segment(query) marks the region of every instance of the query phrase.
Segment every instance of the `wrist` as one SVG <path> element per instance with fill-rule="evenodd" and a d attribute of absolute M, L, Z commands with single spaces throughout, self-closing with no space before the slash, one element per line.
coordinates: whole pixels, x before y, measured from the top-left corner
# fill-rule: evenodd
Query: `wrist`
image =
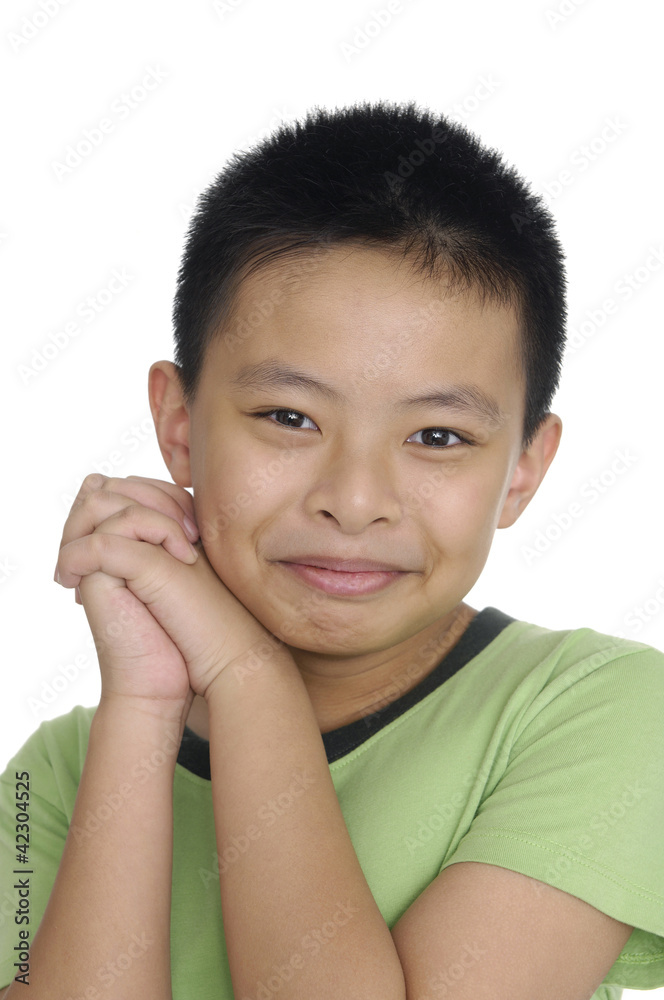
<path fill-rule="evenodd" d="M 285 644 L 270 634 L 269 637 L 260 641 L 235 658 L 224 666 L 206 688 L 204 697 L 209 707 L 215 699 L 232 697 L 232 691 L 237 691 L 253 684 L 261 684 L 264 678 L 268 676 L 274 677 L 276 673 L 292 672 L 301 677 L 297 666 L 290 652 Z"/>
<path fill-rule="evenodd" d="M 123 732 L 141 742 L 152 742 L 168 735 L 180 740 L 193 698 L 193 690 L 186 699 L 176 701 L 142 698 L 113 694 L 105 694 L 103 691 L 93 719 L 97 729 L 112 727 L 114 731 Z"/>

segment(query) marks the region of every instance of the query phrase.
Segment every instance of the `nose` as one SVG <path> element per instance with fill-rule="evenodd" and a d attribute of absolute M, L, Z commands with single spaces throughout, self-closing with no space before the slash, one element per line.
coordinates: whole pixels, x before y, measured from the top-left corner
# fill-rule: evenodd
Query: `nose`
<path fill-rule="evenodd" d="M 325 463 L 318 469 L 314 485 L 307 494 L 305 504 L 307 513 L 316 519 L 330 518 L 336 521 L 343 533 L 358 534 L 374 523 L 397 524 L 401 517 L 401 507 L 395 485 L 394 475 L 386 456 L 370 455 L 364 451 L 351 454 L 345 450 L 334 456 L 327 456 Z"/>

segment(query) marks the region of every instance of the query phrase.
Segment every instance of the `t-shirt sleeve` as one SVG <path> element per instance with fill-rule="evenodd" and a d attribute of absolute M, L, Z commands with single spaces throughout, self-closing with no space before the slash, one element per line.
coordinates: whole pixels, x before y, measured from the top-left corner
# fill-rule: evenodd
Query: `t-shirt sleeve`
<path fill-rule="evenodd" d="M 91 718 L 94 710 L 79 706 L 67 715 L 42 723 L 10 761 L 0 777 L 0 883 L 2 887 L 0 910 L 0 989 L 8 985 L 20 971 L 15 964 L 20 953 L 17 949 L 27 941 L 32 943 L 44 913 L 57 873 L 69 827 L 86 752 Z M 21 812 L 21 826 L 29 829 L 17 831 L 17 815 Z M 24 795 L 25 785 L 29 785 L 27 801 Z M 19 832 L 30 839 L 16 839 Z M 27 938 L 19 936 L 21 930 L 28 932 Z M 26 851 L 19 850 L 16 845 L 26 846 Z M 20 798 L 17 806 L 17 786 Z"/>
<path fill-rule="evenodd" d="M 515 723 L 504 767 L 478 808 L 471 825 L 441 869 L 460 861 L 486 862 L 520 872 L 576 896 L 635 929 L 603 983 L 635 989 L 652 989 L 664 985 L 664 653 L 637 643 L 613 640 L 613 645 L 582 658 L 572 658 L 532 700 Z"/>

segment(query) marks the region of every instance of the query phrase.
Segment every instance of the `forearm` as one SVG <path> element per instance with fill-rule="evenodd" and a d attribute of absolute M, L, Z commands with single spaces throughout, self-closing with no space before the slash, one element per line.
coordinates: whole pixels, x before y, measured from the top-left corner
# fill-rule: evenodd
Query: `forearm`
<path fill-rule="evenodd" d="M 211 772 L 225 936 L 234 990 L 237 1000 L 255 999 L 260 983 L 276 976 L 280 981 L 279 1000 L 322 1000 L 360 996 L 365 1000 L 404 1000 L 404 977 L 394 942 L 364 877 L 340 809 L 315 714 L 297 666 L 283 650 L 255 671 L 246 671 L 237 663 L 222 672 L 209 695 Z"/>
<path fill-rule="evenodd" d="M 149 1000 L 170 1000 L 170 905 L 172 866 L 172 784 L 181 724 L 176 717 L 170 723 L 150 711 L 150 706 L 130 706 L 102 701 L 92 721 L 88 749 L 67 839 L 49 902 L 30 951 L 30 996 L 52 1000 L 88 996 L 119 996 Z M 12 983 L 7 998 L 18 995 L 21 984 Z"/>

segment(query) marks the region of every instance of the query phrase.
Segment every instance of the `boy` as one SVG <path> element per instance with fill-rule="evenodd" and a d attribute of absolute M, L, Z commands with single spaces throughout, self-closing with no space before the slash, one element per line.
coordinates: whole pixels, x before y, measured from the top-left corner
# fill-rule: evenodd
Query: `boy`
<path fill-rule="evenodd" d="M 464 129 L 414 108 L 381 103 L 313 114 L 234 159 L 202 199 L 187 242 L 175 303 L 176 365 L 158 361 L 150 370 L 149 393 L 159 444 L 173 482 L 88 476 L 65 525 L 55 579 L 78 592 L 97 644 L 102 680 L 101 704 L 41 725 L 3 775 L 6 863 L 30 921 L 3 924 L 2 974 L 13 999 L 26 981 L 37 998 L 409 998 L 608 999 L 627 987 L 664 985 L 664 866 L 661 861 L 664 656 L 647 646 L 582 630 L 555 632 L 463 603 L 485 564 L 495 528 L 510 526 L 533 497 L 558 448 L 562 421 L 548 410 L 560 375 L 565 308 L 562 257 L 550 216 L 519 177 Z M 12 812 L 21 779 L 20 809 L 31 816 L 32 839 L 19 864 Z"/>

